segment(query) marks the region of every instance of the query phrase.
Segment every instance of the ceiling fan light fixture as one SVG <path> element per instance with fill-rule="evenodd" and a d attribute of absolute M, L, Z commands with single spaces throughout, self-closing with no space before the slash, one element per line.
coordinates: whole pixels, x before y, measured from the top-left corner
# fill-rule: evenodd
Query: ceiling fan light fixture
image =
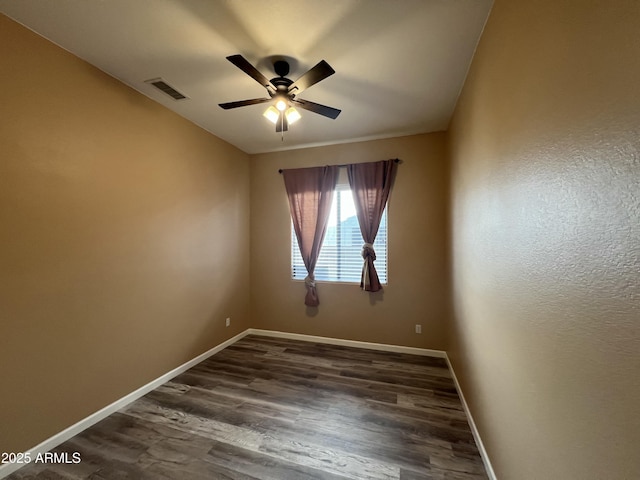
<path fill-rule="evenodd" d="M 285 115 L 287 120 L 289 124 L 292 124 L 299 120 L 301 117 L 300 113 L 293 107 L 291 107 L 285 111 Z"/>
<path fill-rule="evenodd" d="M 284 112 L 287 107 L 287 103 L 285 100 L 281 99 L 278 99 L 275 105 L 277 110 L 281 111 L 282 112 L 283 110 Z"/>
<path fill-rule="evenodd" d="M 273 123 L 276 124 L 280 116 L 280 112 L 274 106 L 270 106 L 263 114 L 263 116 Z"/>

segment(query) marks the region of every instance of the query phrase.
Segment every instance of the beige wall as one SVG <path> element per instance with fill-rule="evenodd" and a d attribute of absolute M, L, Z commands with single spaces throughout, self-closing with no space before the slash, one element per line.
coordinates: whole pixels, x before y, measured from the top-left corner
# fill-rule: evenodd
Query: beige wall
<path fill-rule="evenodd" d="M 439 349 L 445 348 L 446 325 L 449 315 L 449 296 L 447 268 L 447 209 L 448 183 L 444 135 L 440 133 L 256 155 L 251 156 L 251 309 L 252 325 L 257 328 L 366 341 Z M 389 202 L 388 220 L 389 236 L 388 259 L 389 283 L 382 294 L 363 293 L 357 284 L 317 283 L 321 306 L 308 310 L 304 303 L 304 283 L 290 279 L 290 215 L 282 178 L 277 169 L 383 160 L 399 157 L 403 162 L 399 167 L 394 189 Z M 422 324 L 422 335 L 415 334 L 415 324 Z"/>
<path fill-rule="evenodd" d="M 611 2 L 496 0 L 453 120 L 449 138 L 452 162 L 454 323 L 450 355 L 500 480 L 616 480 L 640 478 L 640 226 L 639 209 L 640 179 L 640 10 L 637 0 Z"/>
<path fill-rule="evenodd" d="M 13 22 L 0 15 L 0 379 L 0 451 L 21 451 L 32 446 L 248 327 L 247 280 L 249 276 L 249 161 L 248 156 Z M 232 316 L 232 327 L 224 328 L 224 317 Z"/>

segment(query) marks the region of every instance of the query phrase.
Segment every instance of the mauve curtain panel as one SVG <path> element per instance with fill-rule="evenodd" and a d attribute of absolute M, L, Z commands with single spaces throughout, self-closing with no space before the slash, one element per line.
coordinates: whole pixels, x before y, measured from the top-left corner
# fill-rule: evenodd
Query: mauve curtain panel
<path fill-rule="evenodd" d="M 347 166 L 349 182 L 353 196 L 356 212 L 364 242 L 362 253 L 364 261 L 360 287 L 366 291 L 376 292 L 382 289 L 374 264 L 376 257 L 373 246 L 379 227 L 382 215 L 388 199 L 397 168 L 397 160 L 387 160 L 378 162 L 351 164 Z"/>
<path fill-rule="evenodd" d="M 305 299 L 305 306 L 316 306 L 320 304 L 315 284 L 314 273 L 316 263 L 325 235 L 339 170 L 337 166 L 319 167 L 292 169 L 287 169 L 282 172 L 289 203 L 294 230 L 296 235 L 302 258 L 308 273 L 305 279 L 306 292 Z"/>

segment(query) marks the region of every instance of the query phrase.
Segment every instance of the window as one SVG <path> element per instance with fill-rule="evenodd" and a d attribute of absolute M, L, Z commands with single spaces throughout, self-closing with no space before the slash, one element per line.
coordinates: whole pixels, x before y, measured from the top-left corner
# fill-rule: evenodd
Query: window
<path fill-rule="evenodd" d="M 343 282 L 351 282 L 360 283 L 363 264 L 361 252 L 364 241 L 361 234 L 352 195 L 348 184 L 338 184 L 336 188 L 325 237 L 316 266 L 314 274 L 317 281 Z M 374 244 L 376 255 L 375 265 L 381 284 L 387 284 L 387 209 L 385 208 Z M 295 233 L 292 224 L 291 231 L 292 257 L 292 278 L 302 280 L 308 275 L 301 257 Z"/>

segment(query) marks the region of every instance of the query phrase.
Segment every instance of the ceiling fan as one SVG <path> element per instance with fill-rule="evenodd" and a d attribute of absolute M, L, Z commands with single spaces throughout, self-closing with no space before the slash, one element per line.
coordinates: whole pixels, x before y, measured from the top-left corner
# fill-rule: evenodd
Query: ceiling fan
<path fill-rule="evenodd" d="M 276 132 L 283 132 L 288 130 L 288 125 L 298 120 L 300 115 L 295 108 L 296 106 L 332 119 L 336 119 L 342 110 L 297 98 L 301 92 L 335 73 L 333 69 L 326 61 L 322 60 L 294 82 L 285 76 L 289 74 L 290 67 L 288 62 L 284 60 L 275 60 L 274 65 L 274 71 L 279 76 L 269 80 L 262 74 L 241 55 L 239 54 L 226 57 L 233 64 L 266 88 L 269 98 L 259 98 L 218 104 L 224 110 L 270 102 L 276 102 L 264 112 L 264 116 L 276 124 Z"/>

